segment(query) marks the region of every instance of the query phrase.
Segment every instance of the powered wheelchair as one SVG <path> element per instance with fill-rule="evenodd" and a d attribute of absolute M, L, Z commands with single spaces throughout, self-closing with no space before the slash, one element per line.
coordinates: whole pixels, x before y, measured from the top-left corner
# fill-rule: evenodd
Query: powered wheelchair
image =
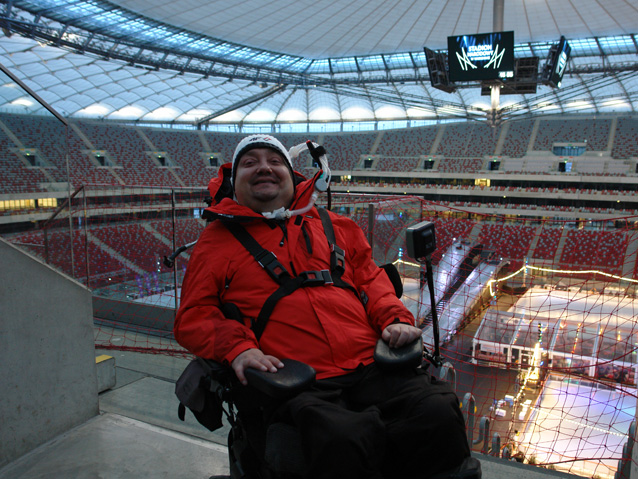
<path fill-rule="evenodd" d="M 222 416 L 226 417 L 230 427 L 228 435 L 228 453 L 231 476 L 212 476 L 217 478 L 244 479 L 300 479 L 308 469 L 299 431 L 289 423 L 265 421 L 264 414 L 269 404 L 280 403 L 311 387 L 315 380 L 315 371 L 308 365 L 289 359 L 282 359 L 284 366 L 275 373 L 263 372 L 253 369 L 245 369 L 248 386 L 241 385 L 230 367 L 208 360 L 197 358 L 191 362 L 177 382 L 175 391 L 180 401 L 178 412 L 179 418 L 184 419 L 186 408 L 190 409 L 201 424 L 214 431 L 222 426 Z M 374 361 L 380 369 L 397 370 L 429 366 L 426 359 L 436 367 L 441 366 L 436 312 L 433 307 L 434 350 L 431 354 L 425 351 L 420 337 L 412 343 L 399 348 L 391 348 L 380 338 L 374 352 Z M 435 247 L 434 226 L 429 222 L 423 222 L 408 229 L 406 239 L 410 256 L 425 261 L 431 304 L 434 304 L 434 290 L 430 257 Z M 481 469 L 479 461 L 469 456 L 453 471 L 437 475 L 435 479 L 481 479 Z M 403 285 L 398 272 L 392 263 L 382 266 L 394 287 L 395 293 L 399 299 L 403 293 Z M 230 303 L 221 308 L 225 316 L 243 323 L 239 309 Z M 169 265 L 180 250 L 169 258 L 165 258 L 165 264 Z"/>
<path fill-rule="evenodd" d="M 197 358 L 191 362 L 177 382 L 176 393 L 180 401 L 178 415 L 183 421 L 186 408 L 190 409 L 200 423 L 212 431 L 222 427 L 222 416 L 225 416 L 230 428 L 228 435 L 228 452 L 230 476 L 211 476 L 218 479 L 301 479 L 307 469 L 299 432 L 293 425 L 283 422 L 264 423 L 264 411 L 268 405 L 283 401 L 311 387 L 315 380 L 315 372 L 309 365 L 290 359 L 283 359 L 284 366 L 275 373 L 264 372 L 248 368 L 245 373 L 249 386 L 241 386 L 230 367 L 211 360 Z M 428 366 L 422 340 L 418 339 L 412 343 L 397 349 L 391 348 L 380 338 L 373 353 L 378 367 L 388 370 L 396 370 Z M 481 479 L 480 463 L 471 456 L 456 470 L 439 478 Z M 398 297 L 402 296 L 402 285 L 395 269 L 386 265 L 385 269 L 393 284 Z M 239 320 L 240 311 L 232 305 L 226 305 L 222 310 L 226 317 Z"/>
<path fill-rule="evenodd" d="M 228 437 L 228 453 L 231 476 L 212 476 L 217 478 L 242 479 L 298 479 L 303 477 L 306 466 L 299 433 L 294 426 L 283 422 L 275 422 L 266 427 L 263 416 L 264 405 L 282 401 L 293 396 L 310 387 L 315 382 L 315 372 L 309 365 L 290 359 L 283 359 L 284 366 L 275 373 L 264 372 L 249 368 L 245 372 L 249 386 L 242 386 L 236 378 L 231 368 L 211 360 L 196 358 L 189 366 L 176 385 L 176 393 L 180 399 L 180 418 L 184 417 L 185 407 L 189 408 L 201 424 L 213 431 L 222 426 L 221 417 L 223 413 L 230 426 Z M 421 338 L 416 341 L 399 349 L 391 349 L 380 339 L 375 350 L 375 361 L 385 369 L 418 367 L 422 361 L 423 351 Z"/>

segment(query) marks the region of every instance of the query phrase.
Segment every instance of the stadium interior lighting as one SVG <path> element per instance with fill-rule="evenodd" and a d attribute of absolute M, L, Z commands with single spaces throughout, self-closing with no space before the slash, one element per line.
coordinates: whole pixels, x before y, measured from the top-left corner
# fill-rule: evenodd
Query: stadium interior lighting
<path fill-rule="evenodd" d="M 597 274 L 622 281 L 626 281 L 631 283 L 638 284 L 638 280 L 627 278 L 597 270 L 563 270 L 525 265 L 518 270 L 505 277 L 498 279 L 490 279 L 487 283 L 490 289 L 490 293 L 493 297 L 495 293 L 493 285 L 510 279 L 522 273 L 526 273 L 526 269 L 561 274 Z"/>
<path fill-rule="evenodd" d="M 25 98 L 20 98 L 11 102 L 12 105 L 19 105 L 27 107 L 31 106 L 34 104 L 33 101 L 29 100 Z"/>
<path fill-rule="evenodd" d="M 83 113 L 89 115 L 96 115 L 103 116 L 109 113 L 110 109 L 103 105 L 95 104 L 90 106 L 89 106 L 79 111 L 78 113 Z"/>
<path fill-rule="evenodd" d="M 578 109 L 591 108 L 592 106 L 591 102 L 582 100 L 576 100 L 578 101 L 571 102 L 566 104 L 566 107 L 571 108 Z"/>
<path fill-rule="evenodd" d="M 631 106 L 626 100 L 622 99 L 611 99 L 603 102 L 602 103 L 603 106 L 608 107 L 625 107 L 627 108 Z"/>
<path fill-rule="evenodd" d="M 393 264 L 397 265 L 399 264 L 406 265 L 419 268 L 422 266 L 419 264 L 403 260 L 404 259 L 398 259 L 394 261 Z"/>

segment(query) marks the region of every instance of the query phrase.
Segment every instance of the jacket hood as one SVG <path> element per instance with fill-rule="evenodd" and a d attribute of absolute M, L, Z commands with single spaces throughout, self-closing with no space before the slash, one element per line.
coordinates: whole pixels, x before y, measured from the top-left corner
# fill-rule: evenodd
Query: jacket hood
<path fill-rule="evenodd" d="M 235 201 L 233 189 L 231 181 L 232 169 L 232 163 L 226 163 L 219 168 L 217 177 L 212 178 L 209 183 L 208 188 L 212 201 L 209 207 L 204 210 L 203 219 L 214 219 L 220 216 L 227 218 L 246 219 L 253 218 L 264 218 L 262 215 L 245 206 L 240 205 Z M 306 179 L 303 175 L 298 172 L 294 171 L 295 188 L 293 200 L 290 210 L 300 205 L 305 206 L 309 200 L 314 188 L 314 184 L 319 177 L 320 171 L 311 179 Z"/>

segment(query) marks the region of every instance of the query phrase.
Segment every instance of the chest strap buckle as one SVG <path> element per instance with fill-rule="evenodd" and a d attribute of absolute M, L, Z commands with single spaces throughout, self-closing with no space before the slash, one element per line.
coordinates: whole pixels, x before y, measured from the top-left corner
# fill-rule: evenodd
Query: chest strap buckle
<path fill-rule="evenodd" d="M 329 270 L 323 270 L 319 271 L 305 271 L 299 274 L 299 277 L 303 278 L 302 286 L 306 287 L 319 286 L 327 284 L 334 284 L 333 280 Z"/>
<path fill-rule="evenodd" d="M 263 250 L 261 253 L 255 256 L 256 260 L 277 283 L 281 284 L 284 279 L 291 276 L 290 275 L 283 265 L 278 261 L 276 255 L 269 251 Z"/>
<path fill-rule="evenodd" d="M 337 272 L 342 275 L 345 271 L 345 251 L 334 243 L 330 245 L 331 255 L 331 270 Z"/>

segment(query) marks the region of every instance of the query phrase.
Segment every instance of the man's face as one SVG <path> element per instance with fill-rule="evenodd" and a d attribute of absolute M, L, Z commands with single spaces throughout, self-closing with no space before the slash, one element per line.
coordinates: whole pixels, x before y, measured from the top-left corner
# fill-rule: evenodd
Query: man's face
<path fill-rule="evenodd" d="M 268 148 L 258 148 L 247 151 L 237 162 L 235 182 L 235 195 L 238 203 L 260 213 L 273 211 L 282 207 L 289 207 L 292 201 L 294 193 L 294 187 L 291 174 L 286 161 L 279 153 Z"/>

